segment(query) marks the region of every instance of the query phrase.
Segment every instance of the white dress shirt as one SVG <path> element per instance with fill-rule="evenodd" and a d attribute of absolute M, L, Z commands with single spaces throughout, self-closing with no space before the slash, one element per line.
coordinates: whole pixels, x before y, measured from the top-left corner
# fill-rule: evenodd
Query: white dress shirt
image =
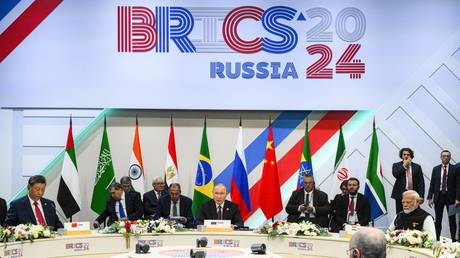
<path fill-rule="evenodd" d="M 121 219 L 119 211 L 120 211 L 120 206 L 119 208 L 120 202 L 123 206 L 124 211 L 127 219 L 128 215 L 126 207 L 125 199 L 125 195 L 124 191 L 123 191 L 120 201 L 116 201 L 115 205 L 115 209 L 117 217 L 120 219 Z"/>
<path fill-rule="evenodd" d="M 176 204 L 177 210 L 177 216 L 175 217 L 179 217 L 180 215 L 180 200 L 181 199 L 177 200 Z M 174 203 L 171 199 L 170 209 L 170 213 L 169 216 L 172 217 L 173 217 L 173 207 Z"/>
<path fill-rule="evenodd" d="M 30 198 L 29 194 L 28 196 L 32 210 L 34 214 L 36 221 L 36 222 L 38 226 L 39 222 L 35 209 L 34 200 Z M 38 202 L 37 200 L 38 206 L 42 214 L 44 221 L 45 219 L 45 224 L 47 224 L 46 221 L 45 215 L 41 201 L 42 200 L 38 200 Z"/>

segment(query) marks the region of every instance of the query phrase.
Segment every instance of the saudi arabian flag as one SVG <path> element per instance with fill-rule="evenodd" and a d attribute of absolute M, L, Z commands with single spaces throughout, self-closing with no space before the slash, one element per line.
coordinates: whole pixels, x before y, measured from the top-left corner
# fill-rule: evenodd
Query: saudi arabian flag
<path fill-rule="evenodd" d="M 192 211 L 195 216 L 198 214 L 200 206 L 204 202 L 213 198 L 213 190 L 214 184 L 211 163 L 208 145 L 206 129 L 206 119 L 205 119 L 202 137 L 199 159 L 197 170 L 193 196 Z"/>
<path fill-rule="evenodd" d="M 108 136 L 107 131 L 106 120 L 104 117 L 104 127 L 102 140 L 96 174 L 91 204 L 91 209 L 100 215 L 104 211 L 106 204 L 110 197 L 110 194 L 108 190 L 109 186 L 115 181 L 115 176 L 110 149 Z"/>
<path fill-rule="evenodd" d="M 66 151 L 64 155 L 63 165 L 62 166 L 61 177 L 58 190 L 57 200 L 67 218 L 71 217 L 76 213 L 80 211 L 81 203 L 79 176 L 77 167 L 77 163 L 74 145 L 72 129 L 72 118 L 70 118 L 70 122 L 66 146 Z"/>
<path fill-rule="evenodd" d="M 335 162 L 331 188 L 329 195 L 329 199 L 333 200 L 337 194 L 341 193 L 340 186 L 341 183 L 349 178 L 349 171 L 347 167 L 345 156 L 346 152 L 345 143 L 342 129 L 342 125 L 340 125 L 339 136 Z"/>
<path fill-rule="evenodd" d="M 383 215 L 387 213 L 387 208 L 386 203 L 385 192 L 383 182 L 382 168 L 380 163 L 379 154 L 379 148 L 376 130 L 374 120 L 373 126 L 373 130 L 371 146 L 370 151 L 367 172 L 366 177 L 366 181 L 364 195 L 369 199 L 371 211 L 371 220 L 373 221 Z"/>

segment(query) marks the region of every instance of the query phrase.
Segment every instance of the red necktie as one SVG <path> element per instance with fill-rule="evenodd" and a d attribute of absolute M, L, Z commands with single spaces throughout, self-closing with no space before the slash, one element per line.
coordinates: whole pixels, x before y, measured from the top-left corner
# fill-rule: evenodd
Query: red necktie
<path fill-rule="evenodd" d="M 447 173 L 446 166 L 443 166 L 443 170 L 442 183 L 442 191 L 447 191 L 447 175 L 448 177 Z"/>
<path fill-rule="evenodd" d="M 406 171 L 407 179 L 407 190 L 413 190 L 412 174 L 411 168 L 410 165 Z"/>
<path fill-rule="evenodd" d="M 42 213 L 38 205 L 38 202 L 34 201 L 35 211 L 39 224 L 44 226 L 46 224 Z"/>
<path fill-rule="evenodd" d="M 350 214 L 350 216 L 354 216 L 355 210 L 354 200 L 354 196 L 350 196 L 350 200 L 351 198 L 348 209 Z"/>

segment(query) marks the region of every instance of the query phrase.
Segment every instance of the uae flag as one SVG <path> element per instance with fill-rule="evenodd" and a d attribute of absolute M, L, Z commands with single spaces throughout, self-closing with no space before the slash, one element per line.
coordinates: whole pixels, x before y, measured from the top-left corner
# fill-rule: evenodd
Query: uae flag
<path fill-rule="evenodd" d="M 67 140 L 66 149 L 64 156 L 62 168 L 60 181 L 58 191 L 57 200 L 63 211 L 66 217 L 69 218 L 75 214 L 80 211 L 81 203 L 81 199 L 79 187 L 79 176 L 78 172 L 76 156 L 75 151 L 72 130 L 72 118 L 70 118 L 70 123 Z"/>
<path fill-rule="evenodd" d="M 275 150 L 275 146 L 272 128 L 270 120 L 269 126 L 269 130 L 267 142 L 266 147 L 266 152 L 263 167 L 263 169 L 258 198 L 259 205 L 264 214 L 266 218 L 272 218 L 282 210 L 282 204 L 277 166 Z"/>
<path fill-rule="evenodd" d="M 176 153 L 175 140 L 173 121 L 171 117 L 170 126 L 170 131 L 166 158 L 165 169 L 165 181 L 168 188 L 171 183 L 178 183 L 178 169 Z"/>
<path fill-rule="evenodd" d="M 333 200 L 337 194 L 341 193 L 340 186 L 341 183 L 349 178 L 349 170 L 348 170 L 345 157 L 346 151 L 344 138 L 342 130 L 342 125 L 340 125 L 339 136 L 334 168 L 334 171 L 332 179 L 332 183 L 329 196 L 330 199 Z"/>
<path fill-rule="evenodd" d="M 139 133 L 138 124 L 138 119 L 136 116 L 136 121 L 133 145 L 131 159 L 130 158 L 129 176 L 132 182 L 133 189 L 143 195 L 145 191 L 144 180 L 144 169 L 143 165 L 141 149 Z"/>

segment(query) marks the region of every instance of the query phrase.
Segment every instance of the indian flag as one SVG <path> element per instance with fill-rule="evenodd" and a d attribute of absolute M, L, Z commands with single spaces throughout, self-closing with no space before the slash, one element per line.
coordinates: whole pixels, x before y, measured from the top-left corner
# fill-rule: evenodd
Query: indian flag
<path fill-rule="evenodd" d="M 142 158 L 140 141 L 138 125 L 138 119 L 136 116 L 136 122 L 134 135 L 134 139 L 131 158 L 130 160 L 129 175 L 132 182 L 132 186 L 136 192 L 139 192 L 142 196 L 145 191 L 144 180 L 144 170 Z"/>

